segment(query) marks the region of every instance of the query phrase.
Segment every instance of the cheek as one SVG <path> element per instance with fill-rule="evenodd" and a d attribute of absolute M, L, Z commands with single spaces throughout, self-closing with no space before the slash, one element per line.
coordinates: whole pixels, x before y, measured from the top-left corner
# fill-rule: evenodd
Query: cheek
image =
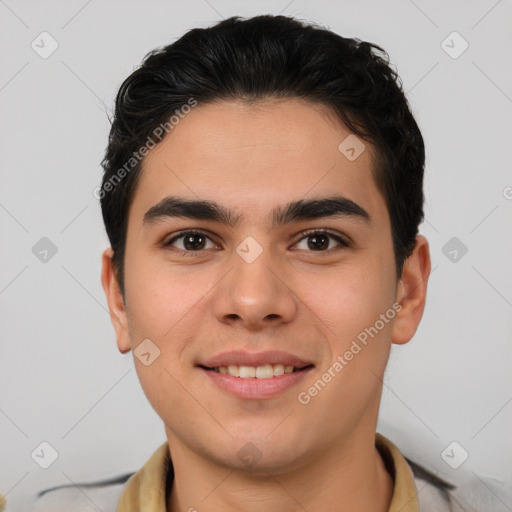
<path fill-rule="evenodd" d="M 376 259 L 372 261 L 364 261 L 359 265 L 348 268 L 340 267 L 322 275 L 315 276 L 314 286 L 311 286 L 311 278 L 305 279 L 301 286 L 305 303 L 310 307 L 328 328 L 327 333 L 329 338 L 335 337 L 340 345 L 349 342 L 365 329 L 373 325 L 392 306 L 394 299 L 394 275 L 384 268 L 384 263 Z"/>
<path fill-rule="evenodd" d="M 196 288 L 193 281 L 184 278 L 177 273 L 173 275 L 166 266 L 159 264 L 152 264 L 148 257 L 143 261 L 139 256 L 126 260 L 126 270 L 127 318 L 129 327 L 132 349 L 135 349 L 142 340 L 148 339 L 157 345 L 161 353 L 158 361 L 166 361 L 166 367 L 173 368 L 177 362 L 190 337 L 186 330 L 197 323 L 195 319 L 201 306 L 201 297 L 205 294 Z M 140 376 L 146 378 L 145 374 Z"/>
<path fill-rule="evenodd" d="M 194 401 L 186 391 L 183 378 L 170 365 L 168 354 L 162 352 L 161 356 L 156 359 L 150 366 L 144 366 L 136 360 L 136 370 L 141 387 L 148 401 L 157 414 L 162 418 L 167 425 L 180 426 L 181 430 L 186 430 L 186 423 L 188 418 L 193 414 L 200 417 L 200 413 L 194 409 Z M 180 415 L 176 415 L 175 411 L 180 411 Z"/>

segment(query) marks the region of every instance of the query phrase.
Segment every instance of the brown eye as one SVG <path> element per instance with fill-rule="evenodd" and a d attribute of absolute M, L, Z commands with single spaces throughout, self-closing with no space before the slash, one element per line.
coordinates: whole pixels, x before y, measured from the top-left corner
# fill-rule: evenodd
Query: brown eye
<path fill-rule="evenodd" d="M 323 230 L 313 230 L 302 232 L 303 238 L 299 241 L 297 245 L 306 240 L 306 246 L 298 249 L 320 252 L 324 252 L 333 249 L 333 245 L 332 240 L 338 243 L 338 247 L 348 247 L 349 245 L 345 240 L 338 236 Z"/>
<path fill-rule="evenodd" d="M 189 252 L 200 251 L 206 248 L 214 248 L 215 245 L 206 234 L 196 231 L 188 231 L 180 233 L 178 236 L 172 238 L 170 241 L 165 244 L 165 246 L 173 246 L 177 241 L 178 243 L 176 248 L 181 251 Z M 206 247 L 208 242 L 212 244 L 210 247 Z"/>

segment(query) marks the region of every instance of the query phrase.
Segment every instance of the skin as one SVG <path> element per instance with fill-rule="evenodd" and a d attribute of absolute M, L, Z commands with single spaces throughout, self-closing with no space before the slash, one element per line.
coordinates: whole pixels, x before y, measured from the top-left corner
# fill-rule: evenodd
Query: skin
<path fill-rule="evenodd" d="M 337 148 L 350 133 L 325 107 L 297 100 L 272 100 L 251 105 L 225 101 L 196 106 L 145 159 L 141 179 L 129 211 L 125 261 L 126 303 L 123 298 L 113 269 L 111 248 L 103 253 L 102 281 L 121 353 L 133 350 L 147 337 L 160 349 L 160 355 L 149 367 L 133 358 L 144 393 L 164 423 L 176 476 L 167 504 L 167 510 L 250 511 L 323 511 L 388 510 L 394 485 L 374 444 L 384 372 L 392 343 L 403 344 L 412 338 L 423 314 L 430 264 L 428 242 L 418 235 L 414 252 L 406 262 L 400 279 L 396 276 L 389 215 L 384 199 L 371 176 L 373 149 L 369 143 L 356 161 L 349 161 Z M 219 389 L 196 365 L 202 358 L 234 349 L 255 352 L 276 349 L 288 351 L 315 365 L 299 384 L 269 400 L 241 400 Z M 371 215 L 369 224 L 350 216 L 296 222 L 273 229 L 271 210 L 293 200 L 331 197 L 334 192 L 354 201 Z M 215 222 L 170 218 L 144 227 L 143 214 L 168 195 L 214 200 L 242 215 L 236 229 Z M 397 301 L 402 309 L 306 406 L 297 401 L 298 392 L 306 391 L 349 347 L 358 334 L 376 322 Z M 324 229 L 352 240 L 348 248 L 331 239 L 328 248 L 315 249 L 300 232 L 306 229 Z M 199 229 L 210 237 L 199 251 L 188 248 L 191 258 L 178 252 L 188 250 L 182 237 L 166 248 L 164 244 L 183 229 Z M 235 250 L 250 235 L 263 248 L 260 257 L 248 264 Z M 251 467 L 236 454 L 248 442 L 256 446 L 262 457 Z"/>

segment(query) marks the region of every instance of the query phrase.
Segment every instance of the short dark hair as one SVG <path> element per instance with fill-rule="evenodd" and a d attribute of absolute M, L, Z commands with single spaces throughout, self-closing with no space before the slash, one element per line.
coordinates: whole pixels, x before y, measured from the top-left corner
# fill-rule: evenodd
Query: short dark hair
<path fill-rule="evenodd" d="M 104 173 L 100 195 L 103 219 L 113 252 L 113 263 L 124 298 L 124 259 L 129 209 L 136 190 L 142 162 L 139 150 L 164 126 L 169 127 L 169 120 L 193 99 L 200 104 L 221 100 L 237 100 L 249 103 L 267 99 L 301 99 L 325 105 L 355 134 L 374 145 L 376 155 L 372 171 L 377 186 L 385 200 L 390 216 L 397 277 L 401 275 L 404 262 L 413 251 L 419 225 L 423 219 L 423 178 L 425 155 L 423 139 L 403 91 L 401 80 L 391 67 L 388 54 L 379 46 L 353 38 L 344 38 L 322 27 L 285 16 L 262 15 L 246 19 L 234 16 L 208 28 L 193 28 L 172 44 L 149 52 L 140 66 L 122 84 L 117 95 L 108 144 L 102 164 Z"/>

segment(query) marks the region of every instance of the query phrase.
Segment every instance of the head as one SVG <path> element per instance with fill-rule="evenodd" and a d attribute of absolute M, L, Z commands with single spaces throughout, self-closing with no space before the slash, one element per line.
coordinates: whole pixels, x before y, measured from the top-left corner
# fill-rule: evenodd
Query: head
<path fill-rule="evenodd" d="M 134 359 L 142 387 L 175 443 L 225 465 L 245 464 L 232 448 L 251 442 L 262 452 L 261 464 L 276 469 L 303 461 L 360 431 L 374 432 L 383 376 L 391 344 L 409 342 L 422 316 L 430 264 L 427 241 L 417 233 L 423 214 L 424 144 L 397 77 L 382 48 L 283 16 L 260 16 L 246 20 L 232 17 L 208 29 L 193 29 L 169 46 L 148 53 L 141 66 L 126 79 L 119 90 L 106 154 L 102 163 L 105 171 L 99 194 L 105 226 L 112 247 L 104 252 L 102 278 L 121 352 L 148 346 L 158 357 L 148 365 Z M 210 376 L 218 355 L 233 352 L 255 354 L 275 350 L 294 355 L 305 365 L 293 386 L 280 393 L 257 399 L 236 396 L 213 383 Z M 352 356 L 342 364 L 339 357 L 352 350 Z M 289 417 L 278 430 L 272 430 L 289 412 Z M 306 392 L 317 381 L 317 392 Z"/>

